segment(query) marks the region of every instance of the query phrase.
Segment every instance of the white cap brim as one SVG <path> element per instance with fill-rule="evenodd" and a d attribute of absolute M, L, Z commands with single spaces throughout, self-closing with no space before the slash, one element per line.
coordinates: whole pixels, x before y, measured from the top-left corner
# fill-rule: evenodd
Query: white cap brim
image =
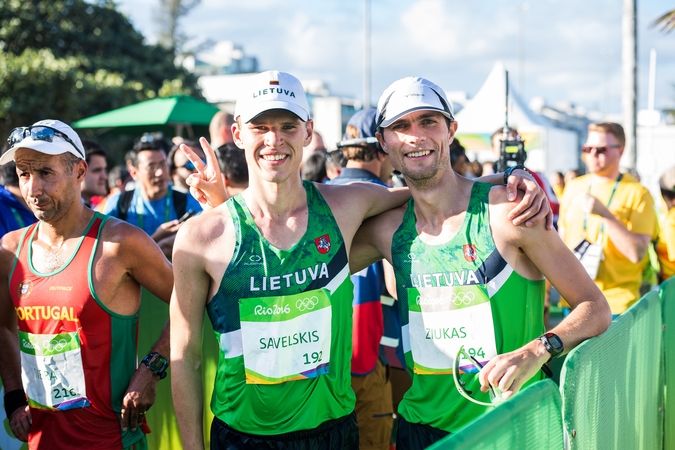
<path fill-rule="evenodd" d="M 275 101 L 262 102 L 254 104 L 253 107 L 248 110 L 241 112 L 240 117 L 243 122 L 247 123 L 265 112 L 272 110 L 286 110 L 292 112 L 304 122 L 308 121 L 308 112 L 298 105 L 293 103 L 279 100 L 273 100 Z"/>
<path fill-rule="evenodd" d="M 449 119 L 454 120 L 453 116 L 445 110 L 431 105 L 426 106 L 422 105 L 423 106 L 418 106 L 408 109 L 401 113 L 391 118 L 386 119 L 379 125 L 381 128 L 385 128 L 389 126 L 393 123 L 401 118 L 406 115 L 416 111 L 426 110 L 431 111 L 435 111 L 439 112 Z"/>
<path fill-rule="evenodd" d="M 68 152 L 81 159 L 85 159 L 83 155 L 78 153 L 76 149 L 67 141 L 60 139 L 50 142 L 42 140 L 34 140 L 30 137 L 26 137 L 21 141 L 17 143 L 9 150 L 0 157 L 0 166 L 15 160 L 15 153 L 18 149 L 25 148 L 33 150 L 50 155 L 58 155 Z"/>

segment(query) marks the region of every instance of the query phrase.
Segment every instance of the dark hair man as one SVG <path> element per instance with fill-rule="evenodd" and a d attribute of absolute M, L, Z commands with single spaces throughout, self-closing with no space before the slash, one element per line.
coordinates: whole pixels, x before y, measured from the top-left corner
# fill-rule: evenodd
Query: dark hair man
<path fill-rule="evenodd" d="M 136 188 L 132 191 L 127 191 L 111 195 L 104 207 L 103 213 L 126 221 L 141 228 L 157 243 L 168 258 L 170 259 L 176 232 L 182 224 L 178 221 L 187 211 L 202 211 L 199 203 L 190 196 L 178 191 L 169 185 L 170 174 L 166 150 L 168 143 L 163 139 L 146 133 L 131 151 L 127 152 L 127 166 L 130 174 L 136 183 Z"/>
<path fill-rule="evenodd" d="M 82 142 L 85 152 L 85 157 L 88 167 L 87 173 L 81 187 L 81 192 L 82 198 L 86 206 L 92 209 L 98 205 L 91 200 L 95 197 L 98 197 L 98 201 L 109 193 L 107 183 L 108 178 L 107 171 L 107 151 L 96 142 L 84 139 Z"/>
<path fill-rule="evenodd" d="M 248 167 L 244 152 L 232 142 L 222 146 L 217 149 L 217 157 L 220 170 L 224 181 L 227 198 L 231 198 L 244 190 L 248 187 L 249 181 Z"/>

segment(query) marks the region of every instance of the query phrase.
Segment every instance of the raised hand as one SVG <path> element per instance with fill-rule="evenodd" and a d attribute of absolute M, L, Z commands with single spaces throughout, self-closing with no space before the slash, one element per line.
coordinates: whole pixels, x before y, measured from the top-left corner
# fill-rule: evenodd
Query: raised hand
<path fill-rule="evenodd" d="M 206 165 L 190 148 L 183 144 L 179 148 L 193 164 L 197 172 L 192 174 L 186 179 L 186 183 L 190 186 L 190 193 L 205 209 L 214 208 L 223 203 L 228 199 L 224 182 L 215 152 L 205 138 L 201 137 L 199 141 L 206 157 Z"/>

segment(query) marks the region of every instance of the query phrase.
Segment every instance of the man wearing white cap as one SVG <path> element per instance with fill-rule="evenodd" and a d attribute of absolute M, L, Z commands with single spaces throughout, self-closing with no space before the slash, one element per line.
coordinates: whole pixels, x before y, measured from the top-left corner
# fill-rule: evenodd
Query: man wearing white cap
<path fill-rule="evenodd" d="M 156 383 L 165 374 L 166 360 L 161 365 L 161 354 L 168 355 L 168 326 L 150 355 L 138 369 L 136 338 L 141 285 L 168 302 L 170 295 L 171 267 L 155 243 L 140 229 L 90 210 L 80 200 L 80 187 L 88 169 L 80 137 L 67 125 L 57 120 L 43 120 L 31 126 L 13 129 L 9 137 L 10 148 L 0 159 L 0 165 L 15 160 L 22 194 L 39 223 L 4 235 L 0 244 L 0 373 L 6 392 L 4 404 L 12 432 L 21 440 L 28 440 L 30 448 L 97 448 L 102 449 L 147 448 L 143 415 L 154 402 Z"/>
<path fill-rule="evenodd" d="M 397 449 L 423 449 L 465 425 L 487 410 L 489 389 L 496 399 L 508 399 L 526 383 L 540 378 L 542 365 L 588 338 L 601 333 L 610 325 L 611 317 L 607 302 L 578 261 L 554 232 L 541 224 L 528 227 L 516 226 L 509 220 L 514 203 L 510 202 L 505 187 L 490 185 L 458 176 L 451 168 L 449 147 L 458 126 L 443 89 L 423 78 L 405 78 L 394 83 L 383 93 L 378 104 L 378 139 L 394 167 L 403 174 L 413 196 L 407 204 L 365 222 L 353 241 L 350 264 L 356 270 L 384 257 L 394 266 L 406 363 L 414 381 L 400 404 Z M 543 316 L 544 274 L 575 308 L 571 315 L 548 333 L 544 333 Z"/>
<path fill-rule="evenodd" d="M 220 347 L 219 364 L 211 406 L 215 416 L 211 429 L 211 448 L 347 448 L 358 448 L 358 428 L 353 411 L 355 400 L 350 384 L 352 286 L 347 255 L 354 235 L 364 219 L 400 205 L 409 197 L 407 190 L 390 190 L 374 184 L 339 186 L 318 185 L 300 180 L 299 169 L 304 147 L 311 141 L 313 125 L 303 87 L 295 77 L 284 72 L 270 71 L 253 76 L 235 106 L 234 142 L 245 152 L 249 170 L 249 188 L 216 208 L 186 223 L 178 233 L 174 250 L 175 286 L 171 302 L 172 388 L 184 448 L 203 448 L 201 380 L 201 334 L 205 308 L 212 322 Z M 211 205 L 219 205 L 226 199 L 212 148 L 202 139 L 208 166 L 184 148 L 201 176 L 187 181 Z M 537 207 L 543 199 L 535 195 Z"/>

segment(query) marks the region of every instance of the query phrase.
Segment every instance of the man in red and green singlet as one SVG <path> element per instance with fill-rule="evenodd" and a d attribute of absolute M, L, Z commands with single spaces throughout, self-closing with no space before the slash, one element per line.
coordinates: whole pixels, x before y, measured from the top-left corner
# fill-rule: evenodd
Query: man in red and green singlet
<path fill-rule="evenodd" d="M 168 326 L 140 368 L 136 357 L 141 285 L 168 302 L 173 278 L 170 265 L 155 243 L 140 229 L 86 208 L 80 198 L 80 187 L 88 169 L 81 140 L 71 127 L 57 120 L 43 120 L 31 126 L 14 129 L 8 140 L 11 147 L 0 159 L 0 165 L 15 160 L 22 195 L 38 220 L 37 224 L 6 234 L 0 244 L 0 372 L 6 391 L 4 404 L 12 431 L 19 439 L 27 440 L 30 449 L 60 449 L 93 448 L 101 449 L 146 448 L 145 432 L 149 431 L 144 421 L 144 413 L 154 402 L 157 381 L 165 375 L 166 361 L 162 355 L 168 355 Z"/>
<path fill-rule="evenodd" d="M 412 194 L 408 204 L 365 222 L 355 238 L 349 260 L 355 271 L 385 256 L 394 267 L 406 363 L 413 379 L 412 385 L 400 403 L 397 448 L 408 449 L 425 448 L 448 434 L 456 431 L 486 411 L 490 401 L 487 390 L 506 400 L 530 380 L 539 379 L 542 365 L 588 338 L 604 332 L 612 320 L 607 302 L 578 261 L 554 232 L 542 224 L 515 226 L 510 219 L 515 206 L 504 187 L 490 185 L 458 176 L 451 168 L 449 147 L 457 128 L 450 105 L 442 89 L 425 79 L 408 77 L 393 83 L 383 94 L 378 105 L 378 140 L 395 168 L 403 174 Z M 543 322 L 544 275 L 575 308 L 568 318 L 544 335 Z M 479 397 L 472 402 L 460 395 L 453 378 L 455 369 L 468 390 Z"/>
<path fill-rule="evenodd" d="M 298 171 L 304 149 L 312 139 L 313 123 L 309 116 L 309 106 L 300 81 L 286 72 L 270 71 L 252 76 L 236 104 L 233 134 L 235 142 L 245 153 L 249 171 L 249 188 L 221 205 L 225 197 L 213 151 L 202 138 L 208 165 L 183 147 L 205 184 L 186 181 L 193 188 L 217 187 L 218 196 L 203 193 L 211 205 L 220 205 L 184 224 L 178 233 L 173 254 L 175 287 L 170 306 L 171 330 L 172 391 L 184 449 L 202 449 L 203 403 L 200 369 L 202 325 L 205 309 L 212 323 L 221 350 L 211 405 L 215 417 L 211 429 L 211 449 L 303 448 L 322 449 L 358 449 L 358 435 L 350 373 L 353 287 L 347 258 L 353 237 L 364 219 L 402 204 L 409 196 L 407 190 L 388 189 L 371 183 L 335 186 L 303 182 Z"/>

